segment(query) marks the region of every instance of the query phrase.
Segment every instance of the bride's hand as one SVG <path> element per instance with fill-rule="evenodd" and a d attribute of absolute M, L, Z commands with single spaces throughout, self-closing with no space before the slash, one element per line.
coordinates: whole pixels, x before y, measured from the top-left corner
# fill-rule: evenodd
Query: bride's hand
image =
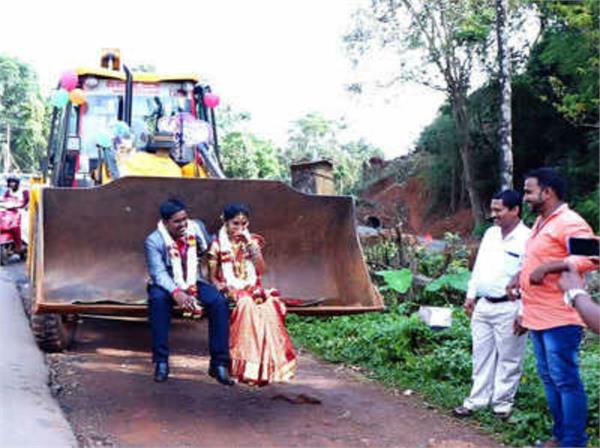
<path fill-rule="evenodd" d="M 249 231 L 247 227 L 240 232 L 240 234 L 246 241 L 246 242 L 250 243 L 252 239 Z"/>

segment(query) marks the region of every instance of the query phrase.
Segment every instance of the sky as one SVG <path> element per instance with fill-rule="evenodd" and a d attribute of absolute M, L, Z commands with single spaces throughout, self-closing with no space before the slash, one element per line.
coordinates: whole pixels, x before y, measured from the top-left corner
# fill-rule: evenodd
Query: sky
<path fill-rule="evenodd" d="M 354 72 L 343 49 L 342 36 L 350 29 L 352 12 L 369 0 L 189 0 L 127 2 L 123 0 L 84 1 L 60 0 L 46 1 L 20 0 L 5 3 L 2 8 L 3 23 L 0 29 L 0 53 L 15 56 L 35 67 L 45 93 L 55 87 L 62 72 L 81 66 L 98 67 L 101 48 L 120 48 L 123 63 L 128 65 L 151 64 L 160 72 L 196 73 L 210 82 L 213 91 L 235 110 L 249 112 L 252 118 L 249 128 L 255 134 L 283 146 L 292 122 L 311 112 L 319 112 L 329 119 L 345 118 L 348 128 L 344 139 L 362 138 L 382 149 L 388 159 L 410 152 L 422 129 L 434 119 L 443 97 L 440 93 L 415 84 L 406 84 L 392 91 L 380 91 L 356 97 L 345 91 L 344 86 L 360 78 L 374 81 L 384 77 L 393 61 L 372 60 L 362 72 Z"/>

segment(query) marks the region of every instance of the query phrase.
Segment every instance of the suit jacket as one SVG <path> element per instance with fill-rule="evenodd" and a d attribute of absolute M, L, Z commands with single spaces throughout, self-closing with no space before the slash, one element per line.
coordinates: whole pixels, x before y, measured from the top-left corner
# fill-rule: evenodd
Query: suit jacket
<path fill-rule="evenodd" d="M 157 229 L 148 236 L 145 241 L 145 255 L 148 272 L 150 276 L 150 283 L 161 287 L 171 294 L 177 287 L 173 279 L 173 271 L 167 247 L 160 233 Z M 198 259 L 200 260 L 201 255 L 206 251 L 212 239 L 205 226 L 201 220 L 194 220 L 198 227 L 200 233 L 196 235 L 198 251 Z M 200 271 L 198 277 L 198 281 L 205 283 L 209 283 Z"/>

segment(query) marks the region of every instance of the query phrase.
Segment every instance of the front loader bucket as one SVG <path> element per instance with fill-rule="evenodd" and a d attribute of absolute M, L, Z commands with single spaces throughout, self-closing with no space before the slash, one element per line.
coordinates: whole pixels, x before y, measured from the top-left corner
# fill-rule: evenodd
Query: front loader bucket
<path fill-rule="evenodd" d="M 382 299 L 371 283 L 355 230 L 354 205 L 350 197 L 304 195 L 279 182 L 252 180 L 126 177 L 100 187 L 88 188 L 46 188 L 41 190 L 39 204 L 32 219 L 34 244 L 31 271 L 35 293 L 34 309 L 38 312 L 100 312 L 128 314 L 133 308 L 144 309 L 147 275 L 143 247 L 145 237 L 155 229 L 159 219 L 158 208 L 161 202 L 170 197 L 180 198 L 187 204 L 191 217 L 203 219 L 211 233 L 216 233 L 220 225 L 219 216 L 224 205 L 231 202 L 245 202 L 251 209 L 251 230 L 265 237 L 267 243 L 263 253 L 269 269 L 262 279 L 265 286 L 278 288 L 283 296 L 303 300 L 307 306 L 290 307 L 291 311 L 308 314 L 345 314 L 384 309 Z"/>

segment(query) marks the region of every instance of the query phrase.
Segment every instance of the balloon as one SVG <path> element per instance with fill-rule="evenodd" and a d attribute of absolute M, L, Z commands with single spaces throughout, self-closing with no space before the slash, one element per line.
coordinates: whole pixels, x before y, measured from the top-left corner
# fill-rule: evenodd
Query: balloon
<path fill-rule="evenodd" d="M 117 121 L 113 126 L 113 132 L 116 137 L 121 138 L 129 138 L 131 134 L 129 126 L 123 121 Z"/>
<path fill-rule="evenodd" d="M 210 92 L 208 92 L 204 94 L 204 102 L 205 106 L 212 109 L 218 106 L 220 102 L 220 100 L 219 96 L 214 94 Z"/>
<path fill-rule="evenodd" d="M 77 74 L 73 71 L 67 71 L 62 74 L 60 81 L 60 86 L 67 91 L 71 91 L 76 88 L 79 80 Z"/>
<path fill-rule="evenodd" d="M 54 92 L 52 99 L 52 103 L 54 107 L 61 109 L 69 102 L 69 94 L 66 90 L 62 88 Z"/>
<path fill-rule="evenodd" d="M 104 131 L 99 131 L 96 135 L 96 144 L 99 146 L 107 148 L 112 147 L 112 138 L 110 134 L 108 132 Z"/>
<path fill-rule="evenodd" d="M 97 132 L 96 133 L 95 141 L 96 139 L 96 145 L 101 146 L 104 148 L 111 148 L 112 146 L 113 141 L 112 137 L 108 131 L 104 129 Z"/>
<path fill-rule="evenodd" d="M 77 88 L 73 90 L 69 93 L 69 97 L 72 103 L 78 106 L 86 103 L 86 95 L 84 91 L 82 89 Z"/>

